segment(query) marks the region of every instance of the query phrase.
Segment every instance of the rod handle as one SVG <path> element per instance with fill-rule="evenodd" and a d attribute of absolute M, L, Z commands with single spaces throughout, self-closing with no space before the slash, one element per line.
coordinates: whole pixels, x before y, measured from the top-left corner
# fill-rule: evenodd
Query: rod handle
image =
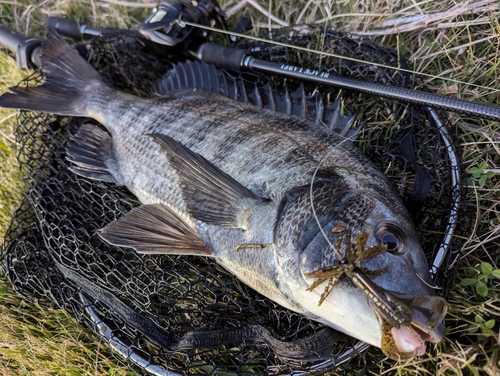
<path fill-rule="evenodd" d="M 82 39 L 82 35 L 80 26 L 78 22 L 76 21 L 63 18 L 54 17 L 50 17 L 47 21 L 47 27 L 50 29 L 54 29 L 60 33 L 60 34 L 73 39 L 78 40 Z"/>
<path fill-rule="evenodd" d="M 0 26 L 0 46 L 10 51 L 15 54 L 17 53 L 18 46 L 30 38 L 9 28 L 10 27 Z"/>
<path fill-rule="evenodd" d="M 247 50 L 211 43 L 206 43 L 201 45 L 195 55 L 198 59 L 208 64 L 212 64 L 220 68 L 236 71 L 240 72 L 243 66 L 243 62 L 247 54 Z"/>
<path fill-rule="evenodd" d="M 28 37 L 9 28 L 8 27 L 0 26 L 0 46 L 10 51 L 15 55 L 17 64 L 20 69 L 25 69 L 39 67 L 40 65 L 40 59 L 41 41 L 37 39 Z"/>

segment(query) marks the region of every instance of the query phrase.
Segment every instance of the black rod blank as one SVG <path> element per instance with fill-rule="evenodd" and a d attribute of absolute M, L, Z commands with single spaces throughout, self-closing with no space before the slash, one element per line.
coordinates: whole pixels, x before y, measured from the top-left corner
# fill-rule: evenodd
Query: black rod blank
<path fill-rule="evenodd" d="M 214 44 L 203 44 L 195 54 L 196 57 L 205 62 L 226 69 L 241 71 L 246 70 L 269 74 L 275 74 L 291 78 L 310 81 L 321 84 L 329 85 L 385 98 L 394 99 L 402 102 L 436 108 L 491 120 L 500 121 L 500 107 L 486 105 L 405 88 L 381 84 L 376 82 L 359 80 L 286 64 L 279 64 L 261 60 L 248 56 L 246 51 L 242 49 Z"/>

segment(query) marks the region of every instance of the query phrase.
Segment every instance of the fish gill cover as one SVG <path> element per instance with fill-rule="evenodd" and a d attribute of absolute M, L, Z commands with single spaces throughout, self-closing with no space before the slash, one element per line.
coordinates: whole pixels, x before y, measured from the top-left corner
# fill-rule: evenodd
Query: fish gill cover
<path fill-rule="evenodd" d="M 29 300 L 47 306 L 65 309 L 100 336 L 135 372 L 159 374 L 280 374 L 323 373 L 330 370 L 343 374 L 359 374 L 369 369 L 376 372 L 378 362 L 383 356 L 379 349 L 366 347 L 350 337 L 340 334 L 280 306 L 250 289 L 209 258 L 163 255 L 141 255 L 133 250 L 109 246 L 95 232 L 140 204 L 125 188 L 83 178 L 70 171 L 65 149 L 71 135 L 90 120 L 21 112 L 17 134 L 18 152 L 27 188 L 26 199 L 14 218 L 3 249 L 7 274 L 16 291 Z M 277 77 L 264 78 L 257 75 L 234 76 L 234 81 L 250 88 L 267 81 L 277 93 L 286 86 L 296 109 L 305 102 L 303 96 L 319 92 L 327 105 L 340 96 L 345 111 L 358 117 L 362 125 L 357 144 L 391 180 L 413 217 L 430 265 L 441 248 L 449 248 L 435 278 L 441 294 L 447 295 L 454 270 L 448 267 L 451 256 L 461 248 L 456 236 L 451 241 L 444 236 L 449 230 L 449 218 L 466 189 L 452 177 L 464 175 L 459 161 L 453 161 L 447 152 L 454 137 L 445 139 L 426 109 L 351 92 L 305 84 L 303 92 L 299 83 Z M 109 33 L 94 40 L 90 47 L 90 63 L 118 87 L 137 95 L 152 96 L 154 83 L 185 55 L 159 57 L 143 49 L 135 33 Z M 405 73 L 363 63 L 308 54 L 285 47 L 253 42 L 242 47 L 251 48 L 258 58 L 397 86 L 412 87 L 412 77 Z M 273 39 L 390 66 L 407 66 L 408 62 L 395 51 L 342 33 L 315 26 L 299 29 L 285 28 L 274 33 Z M 462 215 L 456 219 L 455 235 L 469 232 L 468 216 Z M 32 85 L 40 81 L 40 75 L 36 75 L 22 84 Z"/>

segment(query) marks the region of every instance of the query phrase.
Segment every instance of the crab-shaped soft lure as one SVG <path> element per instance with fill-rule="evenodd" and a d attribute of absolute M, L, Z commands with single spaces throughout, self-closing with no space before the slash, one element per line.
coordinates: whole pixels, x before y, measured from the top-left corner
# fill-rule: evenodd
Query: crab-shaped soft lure
<path fill-rule="evenodd" d="M 372 271 L 362 267 L 361 262 L 366 259 L 387 251 L 387 244 L 381 244 L 377 246 L 373 246 L 365 249 L 366 244 L 371 233 L 370 231 L 363 233 L 359 232 L 354 240 L 354 244 L 351 244 L 351 232 L 347 230 L 342 229 L 334 248 L 337 258 L 341 260 L 339 264 L 308 273 L 304 275 L 308 278 L 318 278 L 306 289 L 310 292 L 327 280 L 328 282 L 318 304 L 320 306 L 330 293 L 333 288 L 343 275 L 345 275 L 352 279 L 356 279 L 355 272 L 360 272 L 370 276 L 377 276 L 386 272 L 386 268 Z M 345 238 L 345 256 L 342 256 L 340 250 Z"/>
<path fill-rule="evenodd" d="M 321 295 L 318 305 L 321 305 L 344 274 L 351 279 L 353 283 L 365 293 L 373 303 L 373 308 L 384 321 L 394 327 L 398 328 L 402 325 L 406 325 L 410 323 L 413 310 L 404 302 L 375 284 L 368 277 L 375 277 L 383 274 L 387 272 L 386 268 L 375 270 L 370 270 L 361 266 L 362 261 L 387 251 L 387 245 L 385 244 L 365 248 L 371 232 L 370 230 L 364 233 L 358 232 L 352 245 L 351 240 L 351 232 L 342 228 L 339 236 L 334 248 L 335 253 L 341 262 L 339 264 L 312 272 L 305 275 L 308 278 L 317 278 L 306 290 L 311 291 L 326 281 L 328 281 L 324 291 Z M 342 256 L 340 250 L 345 238 L 345 256 Z"/>

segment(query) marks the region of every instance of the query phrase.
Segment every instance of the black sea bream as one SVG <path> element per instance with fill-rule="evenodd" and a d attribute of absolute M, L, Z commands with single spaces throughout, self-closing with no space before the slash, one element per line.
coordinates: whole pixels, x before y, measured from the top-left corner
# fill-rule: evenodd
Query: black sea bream
<path fill-rule="evenodd" d="M 446 302 L 434 294 L 425 258 L 410 217 L 387 180 L 359 150 L 329 129 L 302 119 L 236 102 L 218 95 L 186 90 L 158 99 L 144 99 L 115 90 L 55 32 L 51 31 L 43 47 L 42 68 L 45 78 L 43 85 L 30 88 L 16 87 L 0 98 L 0 106 L 73 116 L 90 117 L 105 125 L 109 134 L 92 125 L 84 125 L 75 136 L 67 152 L 76 172 L 87 177 L 116 183 L 127 187 L 144 204 L 98 232 L 110 244 L 134 248 L 141 253 L 198 255 L 211 257 L 245 283 L 282 306 L 378 347 L 394 360 L 408 358 L 425 353 L 425 341 L 439 342 L 443 336 Z"/>

